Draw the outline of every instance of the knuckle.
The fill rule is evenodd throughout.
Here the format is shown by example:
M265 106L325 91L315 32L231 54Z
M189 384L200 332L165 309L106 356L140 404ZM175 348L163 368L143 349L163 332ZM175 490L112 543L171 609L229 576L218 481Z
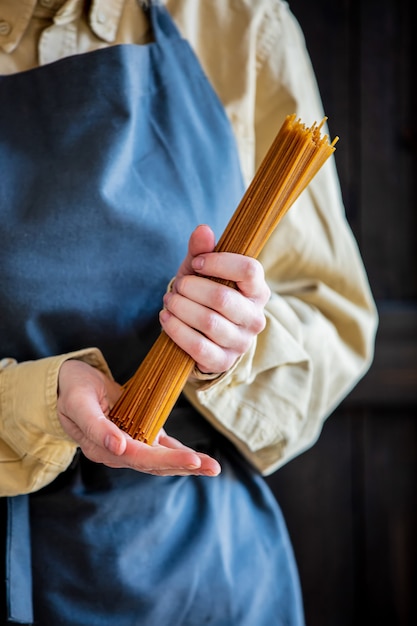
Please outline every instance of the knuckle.
M255 259L250 257L246 257L245 260L244 271L247 277L251 278L252 277L257 277L259 273L258 261Z
M188 293L192 288L193 278L195 278L191 275L185 275L180 278L176 280L174 284L175 288L174 294L176 292L179 294L184 295Z
M209 336L215 334L219 326L219 319L217 314L214 311L207 313L203 323L203 332Z
M173 293L166 306L166 307L171 313L175 314L178 308L181 297L181 296L176 293Z
M263 279L264 273L263 268L260 262L253 258L249 257L245 257L244 266L243 270L247 280L254 282L258 280Z
M217 285L213 291L212 296L212 305L213 309L220 311L226 310L229 306L232 294L231 293L231 289L222 285Z
M246 333L245 335L241 337L239 342L235 344L234 349L235 347L235 357L240 356L246 352L248 351L251 346L253 340L254 334L252 333Z
M252 328L255 333L258 334L263 331L266 325L266 319L265 314L261 313L253 318Z
M261 263L256 259L247 257L244 262L243 271L244 279L243 283L245 283L252 294L252 298L257 301L262 302L263 305L269 300L271 293L269 286L266 282L264 269Z
M199 368L202 372L210 372L215 373L225 371L229 368L228 362L227 351L221 349L213 350L210 345L210 341L203 340L195 343L195 347L194 358Z
M219 365L219 371L224 372L225 372L233 366L237 358L246 350L243 350L243 352L231 352L233 351L224 352L223 358L219 362L218 367Z
M193 341L195 342L192 347L192 351L194 356L194 358L197 363L204 364L208 361L209 353L207 342L202 335Z
M265 305L270 299L272 293L270 288L266 282L264 285L264 288L263 301Z

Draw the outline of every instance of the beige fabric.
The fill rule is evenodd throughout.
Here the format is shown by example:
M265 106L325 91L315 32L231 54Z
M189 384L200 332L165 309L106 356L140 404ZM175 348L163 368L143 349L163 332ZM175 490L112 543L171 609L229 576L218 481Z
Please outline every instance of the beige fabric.
M268 324L251 348L230 371L212 381L188 383L185 393L213 425L225 434L262 473L269 473L314 443L325 419L368 368L372 358L377 316L358 249L346 222L333 159L327 163L274 233L261 256L273 294L266 308ZM287 113L297 113L306 124L322 119L323 112L302 34L286 3L276 0L168 0L167 5L184 36L189 40L226 109L236 135L243 172L248 183ZM0 1L0 73L16 72L69 55L120 42L145 43L151 38L145 18L135 0L93 0L87 13L81 0ZM0 494L30 492L49 482L71 462L76 447L65 436L56 417L56 379L59 366L68 355L18 365L5 359L0 375ZM93 349L74 356L90 360L105 371L106 366L100 354Z

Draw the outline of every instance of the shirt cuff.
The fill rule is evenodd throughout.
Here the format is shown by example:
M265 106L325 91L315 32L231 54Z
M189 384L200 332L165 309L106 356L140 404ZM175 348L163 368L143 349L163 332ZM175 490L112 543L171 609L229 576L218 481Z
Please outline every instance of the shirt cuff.
M227 372L218 379L204 383L188 382L184 391L188 399L213 426L235 444L245 458L263 474L268 474L279 466L292 440L297 438L306 416L311 380L311 362L305 351L280 323L266 312L267 325L264 331L257 337L249 351ZM277 346L274 351L270 350L271 345Z
M0 481L0 495L13 495L37 490L46 485L69 466L77 449L77 444L67 436L60 423L57 413L57 391L59 370L63 362L70 359L81 360L102 371L111 378L110 371L100 351L94 348L38 360L18 363L10 359L2 359L0 368L0 460L5 462L3 475Z

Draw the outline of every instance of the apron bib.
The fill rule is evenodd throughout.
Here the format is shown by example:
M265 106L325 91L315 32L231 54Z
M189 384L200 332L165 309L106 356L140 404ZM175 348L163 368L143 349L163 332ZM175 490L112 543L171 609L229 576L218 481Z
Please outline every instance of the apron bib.
M210 223L218 238L243 194L243 186L233 134L223 109L187 43L181 39L166 10L158 4L150 4L149 13L155 42L145 46L123 45L75 56L23 73L0 78L0 235L1 299L0 342L2 354L21 360L36 359L93 345L101 349L119 383L131 376L159 333L158 313L166 286L185 255L189 234L199 223ZM7 552L8 610L10 622L35 622L41 626L168 626L301 624L299 589L290 545L279 509L264 483L233 452L223 453L224 441L181 399L171 420L194 432L189 442L218 456L224 469L219 479L148 476L128 470L114 470L92 463L79 454L71 466L50 485L35 494L9 499Z
M161 7L153 7L156 43L145 46L121 45L70 58L20 74L0 78L0 164L1 242L0 253L2 310L0 332L2 353L20 360L34 359L93 345L101 348L118 382L124 382L136 368L159 331L158 314L166 287L185 255L190 232L200 223L209 223L219 236L243 194L243 183L230 125L218 100L186 42L175 34Z

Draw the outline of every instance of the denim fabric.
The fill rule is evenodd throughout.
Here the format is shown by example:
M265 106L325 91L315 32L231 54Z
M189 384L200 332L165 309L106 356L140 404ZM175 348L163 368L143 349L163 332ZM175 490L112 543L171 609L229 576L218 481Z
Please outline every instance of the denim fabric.
M129 470L113 470L95 466L81 456L74 469L61 477L55 484L31 498L34 572L34 616L42 626L160 626L201 626L208 623L217 626L298 626L303 625L302 606L295 563L285 524L274 498L261 478L240 460L226 455L212 443L211 451L222 463L222 474L217 478L140 476Z
M157 315L166 286L183 258L191 230L201 222L209 223L219 237L242 196L243 185L232 132L222 107L186 42L182 41L164 9L155 3L150 10L156 43L146 46L122 45L67 59L23 73L0 78L0 203L2 214L0 229L1 302L0 341L3 353L24 361L93 345L101 348L116 378L122 382L131 375L158 333ZM207 623L217 626L301 626L302 611L296 570L288 536L278 506L262 480L232 452L215 451L224 468L219 478L155 477L93 464L79 454L70 468L47 487L29 497L29 528L19 536L24 548L31 542L34 619L39 626L200 626ZM14 614L31 621L29 560L19 560L19 551L9 552L14 562L7 575L19 572L24 593L12 595ZM10 531L25 527L28 512L9 501ZM198 446L210 451L218 438L207 425ZM186 420L199 418L182 404L176 419L187 431Z
M2 216L0 227L0 252L2 313L0 323L2 353L25 361L93 345L101 348L116 378L122 382L132 374L158 333L157 314L162 305L162 295L185 254L190 233L200 223L209 223L219 236L242 196L243 184L232 132L224 111L188 45L178 35L163 8L155 5L152 10L156 42L145 46L121 45L69 58L19 74L0 77L0 201Z

